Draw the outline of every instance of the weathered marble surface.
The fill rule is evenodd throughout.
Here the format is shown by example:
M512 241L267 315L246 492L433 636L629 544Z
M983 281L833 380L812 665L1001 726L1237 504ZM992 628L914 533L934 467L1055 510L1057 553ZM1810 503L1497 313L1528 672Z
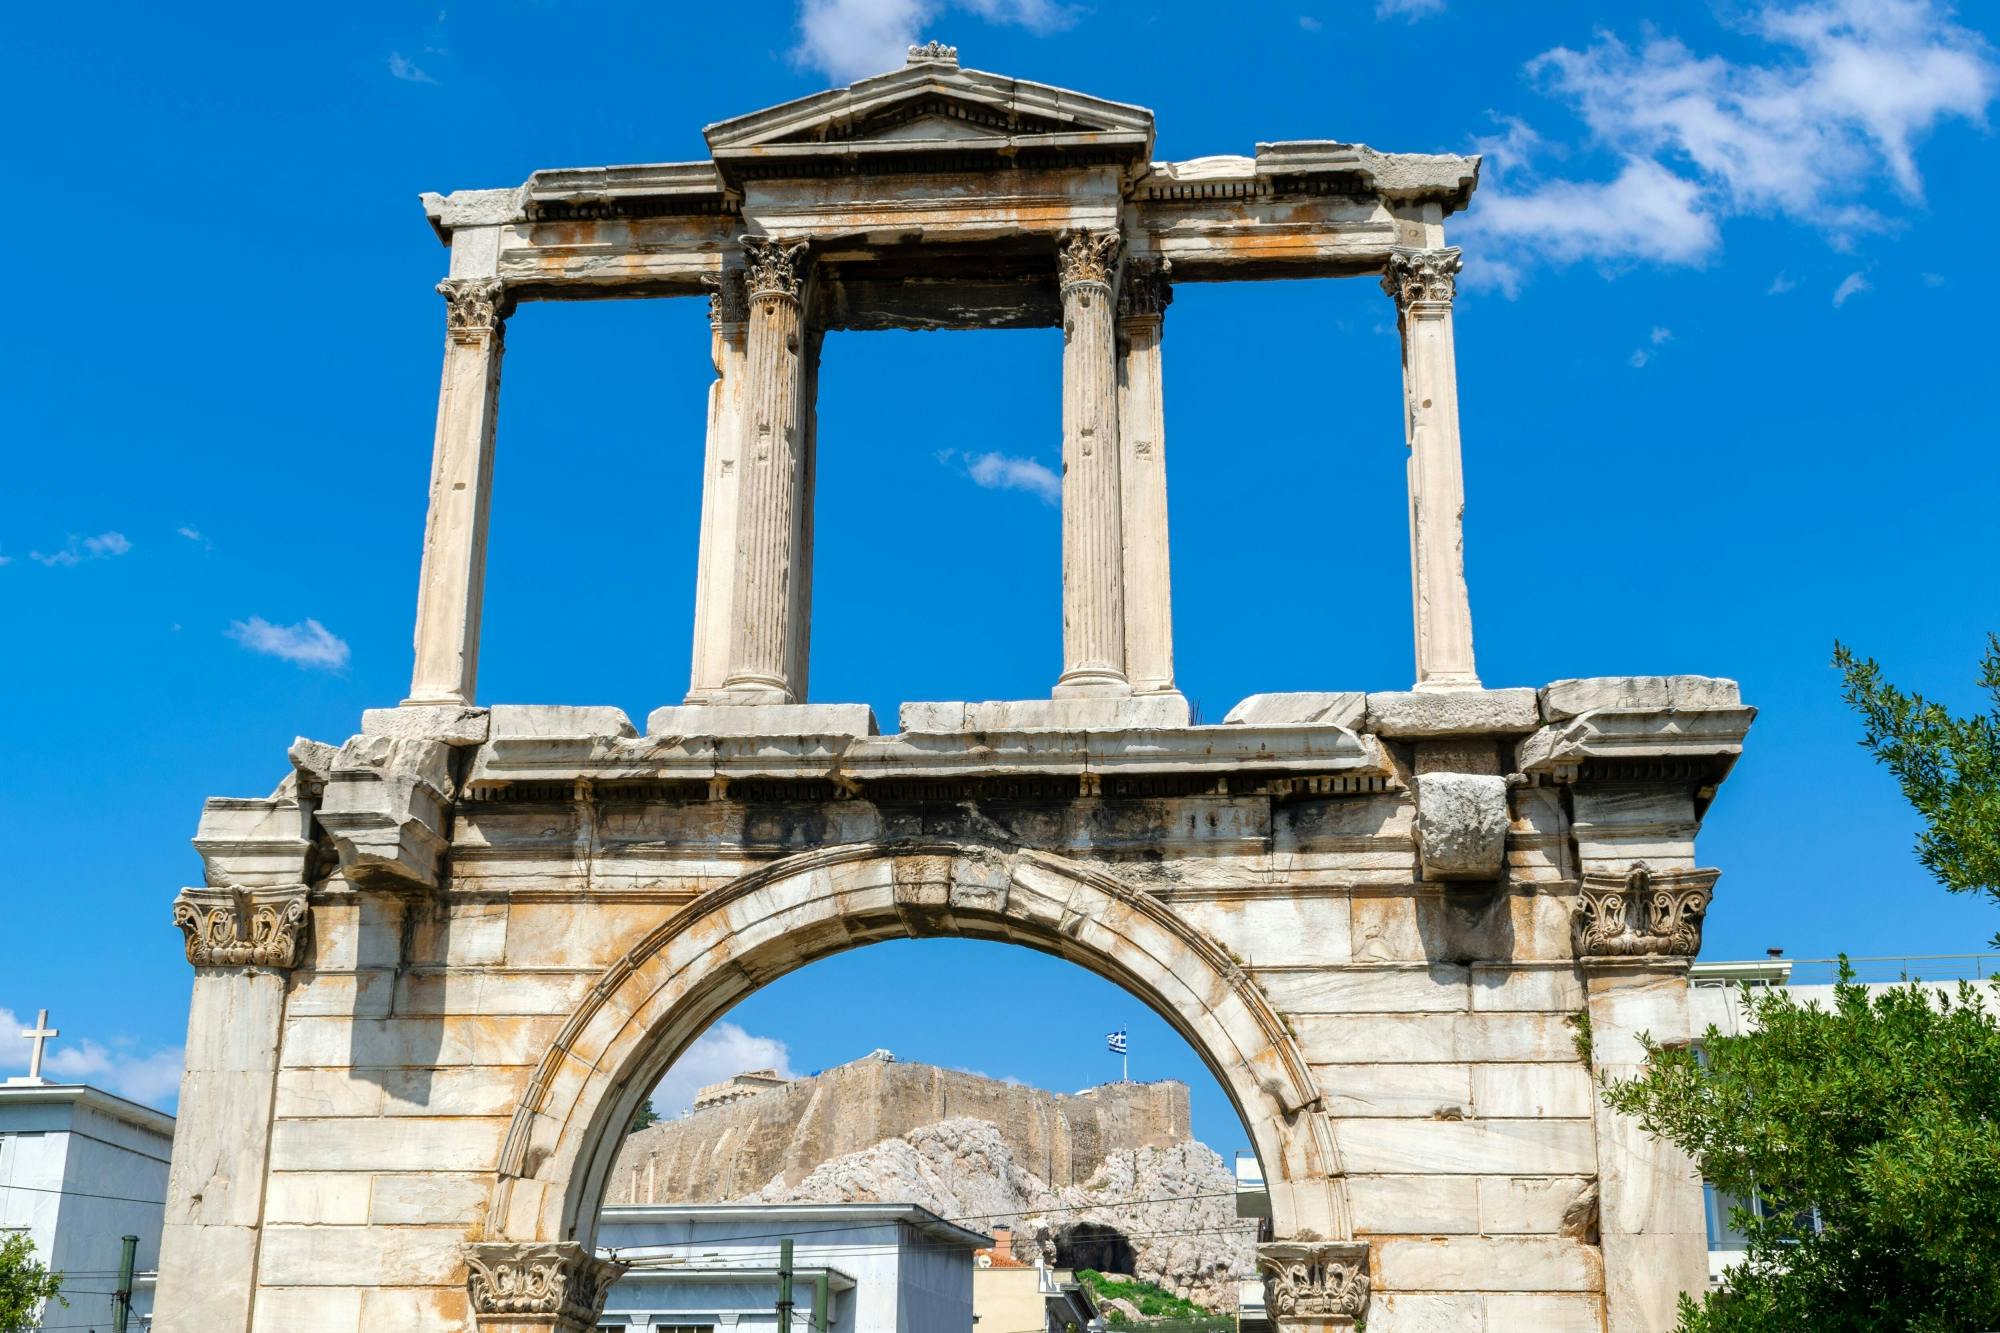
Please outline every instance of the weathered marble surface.
M1423 1327L1434 1318L1647 1331L1671 1326L1672 1291L1704 1274L1698 1188L1684 1162L1596 1105L1573 1016L1592 1012L1598 1070L1629 1066L1633 1032L1685 1026L1684 957L1586 954L1601 937L1579 928L1588 886L1642 873L1709 892L1693 858L1698 799L1740 750L1743 707L1718 684L1694 699L1641 680L1564 688L1600 706L1554 726L1681 727L1678 766L1589 758L1558 774L1497 773L1530 726L1516 690L1302 705L1401 735L1303 721L1110 731L789 736L640 736L619 709L496 706L478 715L485 739L461 747L378 720L345 746L298 745L272 797L210 804L199 835L217 903L295 892L309 911L294 951L253 966L200 968L157 1328L248 1330L248 1309L313 1313L318 1327L468 1329L480 1322L466 1239L589 1285L586 1245L620 1124L673 1054L746 989L834 950L884 938L954 934L1031 943L1111 974L1183 1025L1236 1095L1270 1181L1280 1247L1339 1243L1364 1266L1369 1327ZM1363 1297L1338 1258L1286 1270L1306 1307L1344 1308ZM385 867L399 816L442 838L434 884ZM1339 1313L1295 1319L1292 1328L1345 1326ZM1481 877L1435 883L1442 859ZM324 805L344 782L376 797Z

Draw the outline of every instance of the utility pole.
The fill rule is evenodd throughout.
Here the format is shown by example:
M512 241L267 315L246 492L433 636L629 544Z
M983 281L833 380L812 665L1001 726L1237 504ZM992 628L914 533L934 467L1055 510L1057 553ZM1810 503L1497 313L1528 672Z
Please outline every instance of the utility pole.
M776 1308L779 1333L790 1333L794 1306L793 1293L793 1241L790 1237L780 1240L778 1273L779 1291Z
M829 1278L824 1266L816 1274L814 1280L814 1299L812 1321L813 1333L829 1333L830 1325L830 1297Z
M126 1333L130 1314L136 1255L139 1237L135 1235L127 1235L122 1238L123 1250L121 1260L118 1287L115 1295L113 1333ZM45 1021L39 1025L45 1027Z

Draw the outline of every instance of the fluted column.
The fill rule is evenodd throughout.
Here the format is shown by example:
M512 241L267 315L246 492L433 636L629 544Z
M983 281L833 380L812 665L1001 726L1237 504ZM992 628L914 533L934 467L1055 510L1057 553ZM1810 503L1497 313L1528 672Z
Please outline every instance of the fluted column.
M1113 291L1121 239L1115 231L1069 233L1060 241L1058 258L1064 324L1062 546L1065 668L1053 691L1057 697L1128 694L1132 690L1125 673L1125 626L1118 403Z
M738 511L738 490L747 353L748 312L743 271L728 267L715 280L710 293L711 352L716 378L710 387L698 552L693 657L687 702L701 703L720 690L728 674Z
M1123 585L1126 676L1135 694L1174 692L1169 534L1164 449L1164 414L1161 347L1164 311L1172 298L1167 260L1134 260L1128 262L1118 302L1119 395L1117 404L1122 502Z
M470 705L475 693L497 408L505 319L511 308L502 280L494 278L449 278L437 286L447 302L448 332L440 396L414 641L415 662L408 704Z
M738 519L732 599L729 666L722 693L730 702L783 703L802 701L801 683L793 673L804 631L796 623L798 585L804 572L805 444L801 407L804 285L807 244L747 236L743 238L749 312L746 357L744 435L739 466Z
M1464 493L1452 318L1455 278L1461 266L1461 251L1455 247L1428 249L1398 247L1391 252L1382 283L1397 305L1402 340L1411 535L1414 622L1418 689L1478 689L1463 553Z

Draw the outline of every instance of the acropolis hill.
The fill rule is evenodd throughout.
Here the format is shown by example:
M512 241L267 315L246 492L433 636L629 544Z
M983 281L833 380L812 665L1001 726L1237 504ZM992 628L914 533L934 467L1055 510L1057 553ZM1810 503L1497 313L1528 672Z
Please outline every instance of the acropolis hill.
M1110 1154L1179 1143L1191 1138L1188 1087L1178 1082L1108 1084L1073 1094L1061 1094L926 1064L897 1062L877 1054L808 1077L763 1085L753 1076L705 1090L691 1115L642 1129L628 1138L613 1170L606 1197L608 1203L722 1202L753 1193L778 1180L795 1187L818 1165L950 1118L993 1123L1016 1160L1054 1186L1081 1184L1093 1175Z

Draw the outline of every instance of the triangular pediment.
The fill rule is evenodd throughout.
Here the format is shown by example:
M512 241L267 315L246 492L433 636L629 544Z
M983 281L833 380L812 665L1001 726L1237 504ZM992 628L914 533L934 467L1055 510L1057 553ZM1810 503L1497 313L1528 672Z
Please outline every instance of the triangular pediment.
M822 146L851 152L879 145L888 153L936 142L966 147L986 143L1017 148L1038 140L1051 145L1079 144L1129 148L1141 162L1151 152L1152 112L1061 88L958 67L946 61L913 58L905 68L712 125L704 132L716 161L809 155Z

